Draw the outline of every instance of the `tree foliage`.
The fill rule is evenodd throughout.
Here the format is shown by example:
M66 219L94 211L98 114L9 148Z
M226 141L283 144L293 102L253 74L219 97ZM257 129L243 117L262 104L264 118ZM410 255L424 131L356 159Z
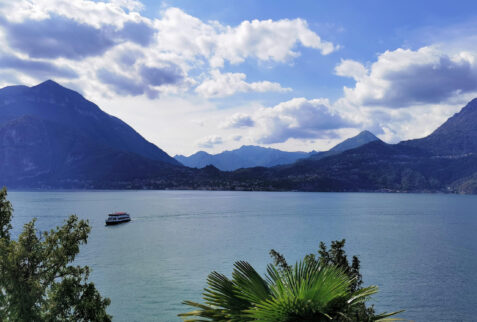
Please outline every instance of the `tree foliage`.
M308 255L301 261L293 265L289 265L283 255L273 250L270 253L274 259L274 264L268 265L266 277L262 278L249 263L241 261L235 263L231 279L217 272L212 272L207 279L208 286L203 292L204 304L188 301L182 303L194 307L193 311L178 315L186 321L266 321L270 322L315 321L373 321L384 320L398 312L376 315L373 310L367 312L365 304L369 297L377 292L377 286L361 287L362 280L359 271L359 262L358 258L353 258L353 262L350 266L343 250L344 240L333 243L329 252L324 244L320 244L320 258L313 254Z
M331 247L328 249L324 242L320 242L318 250L316 254L312 253L305 256L305 260L323 265L332 265L340 268L351 280L349 287L349 292L355 292L361 290L363 282L360 270L361 265L357 256L353 256L351 263L348 260L346 253L344 249L346 241L346 239L331 241ZM354 321L373 321L376 317L375 311L373 306L366 306L365 301L352 307L349 307L346 313ZM281 269L290 269L290 266L286 261L283 255L272 249L270 253L271 256Z
M359 271L360 267L360 262L357 256L353 256L351 264L349 262L344 248L346 239L339 240L333 241L332 240L330 249L328 250L324 242L320 242L317 254L312 253L305 256L304 260L320 263L324 265L333 265L340 268L353 280L350 286L350 291L355 291L359 289L363 282L362 280L362 276ZM287 262L284 256L272 248L270 255L274 261L275 264L282 269L290 269L291 267Z
M79 220L77 216L71 215L62 226L56 228L46 232L39 232L35 226L35 219L24 225L23 230L16 240L12 240L10 232L12 228L11 222L13 211L11 203L6 199L8 193L4 187L0 192L0 316L7 321L111 321L111 317L106 312L106 308L110 303L109 298L102 298L94 284L88 280L90 272L89 267L71 265L80 250L80 245L86 244L89 233L91 229L87 221Z

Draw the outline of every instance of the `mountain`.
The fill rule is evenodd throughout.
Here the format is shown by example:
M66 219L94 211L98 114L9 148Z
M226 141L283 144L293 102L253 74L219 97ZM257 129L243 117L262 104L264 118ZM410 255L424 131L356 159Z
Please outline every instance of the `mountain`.
M278 166L268 169L263 168L241 169L231 173L230 182L236 182L240 190L246 187L252 190L287 190L310 191L367 191L436 192L477 193L477 100L473 100L430 135L425 138L407 141L396 144L389 144L376 140L341 153L320 158L312 157L298 161L293 164Z
M398 144L394 145L385 143L381 141L374 141L360 147L339 154L316 160L311 158L300 160L293 164L268 168L241 169L233 172L228 180L232 182L237 182L239 187L248 187L252 190L305 191L389 191L412 192L434 191L445 192L463 192L474 193L475 182L477 175L477 157L473 155L461 158L435 158L427 151L409 146Z
M162 161L173 164L179 164L155 145L147 141L133 129L121 120L104 112L95 104L87 100L78 93L62 86L51 80L47 80L39 85L31 87L21 86L12 86L0 89L0 125L24 116L29 116L63 126L71 130L78 131L82 135L93 138L98 144L122 151L135 153L150 159Z
M378 141L380 139L370 132L366 130L361 132L357 135L353 137L349 138L338 144L329 150L331 152L342 152L353 149L374 141Z
M288 152L270 148L266 148L258 146L249 145L249 146L244 145L238 149L230 151L226 151L213 155L203 151L200 151L190 156L176 155L174 158L185 166L196 168L202 168L208 165L212 165L223 171L232 171L241 168L247 168L259 166L264 167L269 167L282 164L287 164L292 163L299 159L309 156L311 153L303 152Z
M310 156L311 159L318 160L323 158L341 153L348 150L354 149L361 146L374 141L379 141L378 137L366 130L361 132L357 135L353 137L349 138L338 144L329 150L327 151L315 153Z
M179 155L175 155L174 158L175 159L182 164L188 167L197 168L202 168L208 165L212 165L213 163L213 157L215 156L204 151L199 151L189 156Z
M19 86L6 87L0 90L0 185L21 188L80 188L103 189L170 189L304 191L379 191L477 193L477 99L470 102L427 137L393 144L385 143L366 131L341 143L329 151L309 156L303 152L288 152L253 146L244 146L239 149L212 155L202 152L193 156L205 166L200 169L186 167L146 140L124 122L101 111L98 106L86 100L82 96L51 81L33 87ZM221 171L226 165L237 169L233 171Z
M430 135L424 138L402 142L401 144L420 148L429 152L436 156L460 156L468 154L477 154L477 98L471 101L457 113L450 118Z
M245 145L238 149L230 151L225 151L218 154L210 154L204 151L200 151L189 156L177 155L173 157L185 166L196 168L202 168L208 165L212 165L223 171L233 171L241 168L262 167L271 167L281 165L294 163L298 160L309 157L317 160L322 158L340 153L347 150L352 149L373 141L380 140L369 131L362 131L361 133L338 144L328 151L324 152L287 152L276 149L250 145Z
M27 187L39 186L51 187L76 186L80 187L95 186L107 186L108 182L150 178L160 178L182 168L179 163L153 144L147 141L123 121L104 112L100 108L77 93L50 80L33 87L19 86L12 86L0 89L0 185L6 184Z

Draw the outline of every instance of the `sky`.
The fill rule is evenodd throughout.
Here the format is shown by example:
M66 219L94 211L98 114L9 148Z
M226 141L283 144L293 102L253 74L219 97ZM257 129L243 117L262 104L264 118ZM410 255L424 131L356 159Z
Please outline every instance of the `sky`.
M394 1L312 0L308 1L250 0L190 0L148 1L124 0L99 1L81 0L0 0L0 87L22 84L32 86L50 78L79 92L106 112L122 119L147 139L171 155L180 154L189 155L200 150L216 153L246 145L258 145L290 151L323 151L363 130L368 130L389 143L426 136L477 95L477 1Z

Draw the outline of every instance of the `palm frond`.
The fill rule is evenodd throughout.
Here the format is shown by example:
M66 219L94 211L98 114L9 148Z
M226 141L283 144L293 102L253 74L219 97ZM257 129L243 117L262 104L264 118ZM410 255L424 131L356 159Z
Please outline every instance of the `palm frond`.
M374 321L402 321L405 319L397 318L390 318L388 317L394 316L401 313L405 311L406 310L399 310L401 311L397 311L389 313L382 313L374 317Z
M266 280L264 280L248 262L243 261L239 261L234 264L235 268L232 274L234 286L235 286L236 294L238 297L243 299L252 304L260 303L270 297L270 290Z
M321 266L317 263L312 261L302 261L295 264L291 270L280 271L271 264L267 269L267 278L270 283L270 291L273 296L257 304L253 307L247 310L247 315L257 321L286 321L288 317L292 316L301 319L329 320L329 312L331 304L335 305L339 302L345 304L348 297L349 287L351 280L341 269L333 266Z
M232 314L240 312L241 310L250 306L249 302L238 297L236 293L234 282L223 275L216 272L212 272L207 279L208 288L204 289L204 299L207 304L217 307L225 308Z
M178 314L179 317L183 318L184 322L212 321L227 321L227 315L225 311L221 309L208 305L206 305L190 301L184 301L183 304L199 308L199 310L190 311L186 313ZM189 317L197 317L208 318L206 319L189 319Z
M365 320L370 321L395 321L400 319L389 318L403 311L375 315L371 308L368 312L365 304L368 299L379 290L376 286L372 286L355 290L351 286L356 280L342 268L317 261L303 260L285 270L281 270L273 265L268 265L265 279L261 277L249 263L243 261L235 262L232 279L213 271L207 278L208 287L203 292L205 304L188 301L182 302L197 309L187 313L179 314L186 322L205 321L228 321L233 322L256 321L270 322L289 321L328 321L332 320L347 321Z

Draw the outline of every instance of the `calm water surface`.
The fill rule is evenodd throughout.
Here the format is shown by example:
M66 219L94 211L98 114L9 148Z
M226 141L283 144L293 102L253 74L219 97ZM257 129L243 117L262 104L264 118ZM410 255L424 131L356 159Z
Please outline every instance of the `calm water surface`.
M199 300L208 274L214 270L230 275L235 260L247 260L262 273L270 260L268 252L272 248L284 253L289 262L293 262L316 250L319 242L346 238L348 255L359 254L365 286L373 284L380 286L380 293L373 299L378 312L406 309L402 317L417 321L476 321L477 311L477 196L414 194L217 192L183 191L111 191L79 192L23 192L15 191L8 194L14 206L14 230L17 235L23 224L37 216L39 229L49 229L62 223L69 214L76 213L79 217L88 219L93 228L88 243L82 249L77 261L93 268L92 278L103 295L111 298L112 302L109 311L116 321L180 321L176 314L189 310L180 303L184 299ZM130 212L133 218L131 223L110 227L103 226L107 213L120 210Z

